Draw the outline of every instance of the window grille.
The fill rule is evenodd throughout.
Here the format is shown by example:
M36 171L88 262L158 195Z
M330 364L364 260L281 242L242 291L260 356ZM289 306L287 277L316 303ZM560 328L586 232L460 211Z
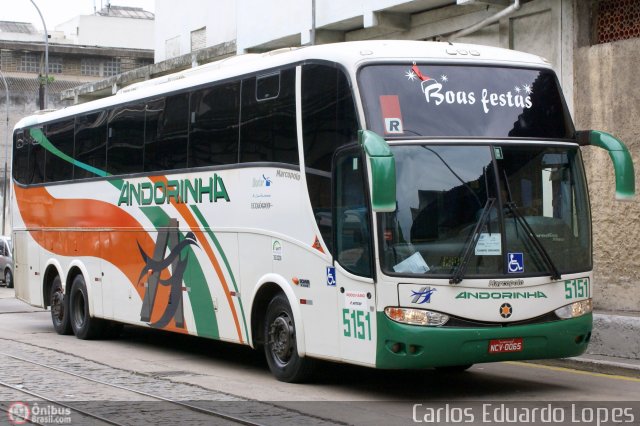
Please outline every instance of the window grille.
M640 37L640 2L636 0L598 0L596 7L594 44L606 43L633 38Z
M24 52L21 58L20 57L20 62L18 67L18 71L23 72L38 73L40 70L40 56L37 54L28 52Z

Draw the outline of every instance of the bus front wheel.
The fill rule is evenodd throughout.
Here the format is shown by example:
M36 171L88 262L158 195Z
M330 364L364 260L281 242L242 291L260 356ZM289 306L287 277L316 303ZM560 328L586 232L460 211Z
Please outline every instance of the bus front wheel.
M300 357L297 350L297 345L295 324L291 308L287 299L283 294L277 294L268 305L263 331L265 353L267 362L272 373L278 380L285 382L301 382L309 378L313 370L314 361L307 357Z
M83 340L88 340L98 337L103 331L105 324L103 320L90 317L88 295L85 281L82 275L77 275L74 279L72 285L69 299L70 317L71 326L76 337Z
M52 322L56 332L61 335L68 335L72 334L71 321L70 323L68 304L68 299L65 295L62 288L60 277L56 276L53 281L50 296L50 302Z

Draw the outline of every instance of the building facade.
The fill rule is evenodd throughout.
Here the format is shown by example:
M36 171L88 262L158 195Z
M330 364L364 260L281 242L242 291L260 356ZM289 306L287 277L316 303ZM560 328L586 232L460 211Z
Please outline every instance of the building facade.
M4 117L7 110L9 114L9 136L15 124L20 119L37 111L43 106L47 109L59 109L71 104L72 100L61 99L61 93L86 83L100 81L153 63L153 50L137 48L117 40L108 41L95 39L95 44L77 44L88 39L67 37L63 31L57 29L51 32L48 47L48 67L47 102L44 106L45 56L44 33L40 32L30 23L0 21L0 71L6 80L9 96L8 110L6 104L5 87L0 83L0 116ZM99 27L105 37L120 33L123 17L113 17L122 8L112 7L109 16L106 11L101 15L92 15L87 23L78 16L79 27L78 34L84 34L85 30L95 25L96 19L104 21ZM151 26L147 26L145 36L135 37L146 40L148 47L153 43L153 15L136 8L135 13L144 15L144 18L128 18L135 26L147 21L151 21ZM0 166L4 166L6 155L10 156L11 137L5 141L5 130L3 125L0 140ZM127 13L133 13L132 8L125 8ZM0 191L3 186L0 181Z

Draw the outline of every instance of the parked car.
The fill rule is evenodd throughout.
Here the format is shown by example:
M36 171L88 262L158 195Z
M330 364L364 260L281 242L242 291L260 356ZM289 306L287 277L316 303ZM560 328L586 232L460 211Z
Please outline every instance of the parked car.
M13 268L12 245L11 238L6 236L0 236L0 271L2 274L0 278L8 288L13 288Z

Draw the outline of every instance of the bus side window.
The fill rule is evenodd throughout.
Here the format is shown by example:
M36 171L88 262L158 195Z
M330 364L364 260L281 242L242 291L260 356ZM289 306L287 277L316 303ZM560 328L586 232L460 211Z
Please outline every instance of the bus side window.
M144 126L146 103L125 105L114 108L109 115L107 157L107 171L112 174L123 174L143 172Z
M331 184L331 163L334 152L340 147L356 140L358 127L352 93L346 76L340 69L327 65L309 64L302 67L302 124L305 170L309 197L318 228L327 247L332 251Z
M25 130L17 130L14 135L13 167L12 167L14 179L19 183L24 184L28 183L28 177L29 155L30 144L27 136Z
M238 134L240 103L240 82L236 81L203 88L192 93L190 103L190 127L188 161L188 167L198 167L233 164L238 162Z
M189 93L184 93L152 100L147 102L145 116L145 126L144 171L156 171L183 168L187 167L187 151L189 116Z
M28 184L38 184L44 182L45 170L45 150L34 137L30 134L28 138L30 145L29 159L28 176L26 182ZM30 132L31 128L27 131ZM43 129L37 129L41 131Z
M295 68L281 70L278 74L270 73L261 76L242 79L241 129L240 134L240 162L275 162L293 164L299 164L297 144L296 113L295 101ZM275 78L279 75L279 86L275 82ZM259 91L257 85L257 80L261 80ZM274 94L277 87L278 93ZM263 99L258 99L258 94Z
M75 126L75 143L74 158L80 162L103 171L106 169L107 118L107 112L94 113L76 117ZM96 177L94 173L81 167L75 166L74 171L74 179L82 179Z
M335 249L338 262L348 271L359 276L372 277L372 264L370 215L367 201L361 152L359 147L338 152L335 158L335 211L336 245Z
M72 119L47 125L45 131L46 138L50 144L64 154L73 157L74 143L74 120ZM45 170L46 174L45 179L46 182L53 182L73 179L73 164L48 150L45 152L45 159L46 163Z

